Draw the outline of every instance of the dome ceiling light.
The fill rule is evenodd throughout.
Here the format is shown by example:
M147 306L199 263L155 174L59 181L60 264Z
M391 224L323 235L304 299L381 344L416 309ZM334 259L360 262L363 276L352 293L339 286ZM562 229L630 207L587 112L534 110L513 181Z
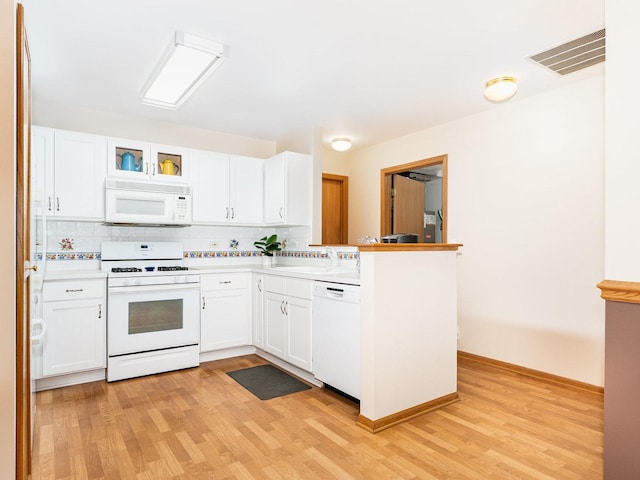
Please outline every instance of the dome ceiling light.
M331 143L331 147L335 150L341 152L345 151L351 148L351 140L347 138L334 138Z
M518 86L514 77L510 76L499 77L493 78L486 82L485 86L484 97L489 101L493 103L500 103L505 101L514 96L518 89Z

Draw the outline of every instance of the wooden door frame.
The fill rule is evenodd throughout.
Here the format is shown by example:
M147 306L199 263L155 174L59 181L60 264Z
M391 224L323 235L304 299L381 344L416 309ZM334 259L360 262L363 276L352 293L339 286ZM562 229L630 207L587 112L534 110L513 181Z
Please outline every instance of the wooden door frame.
M24 6L18 2L16 16L16 139L16 297L16 437L16 478L26 479L31 469L31 388L29 286L30 279L25 277L26 263L29 259L30 239L30 214L29 210L31 204L29 183L30 179L31 137L31 102L30 55L24 20Z
M381 187L380 196L381 202L380 233L381 237L390 234L392 231L391 201L392 175L412 170L442 164L442 243L447 243L447 218L448 174L448 155L444 154L438 156L381 169Z
M348 176L344 176L335 174L326 173L322 173L322 180L330 180L334 181L341 182L343 187L342 190L341 207L342 205L341 216L345 227L342 232L341 243L346 245L348 242Z

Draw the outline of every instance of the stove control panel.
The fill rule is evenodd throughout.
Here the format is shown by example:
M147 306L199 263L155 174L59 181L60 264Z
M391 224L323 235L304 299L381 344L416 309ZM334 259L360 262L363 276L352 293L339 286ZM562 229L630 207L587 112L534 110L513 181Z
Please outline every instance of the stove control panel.
M183 274L181 275L146 276L142 275L127 277L108 277L108 288L117 287L125 287L148 286L159 285L182 284L195 284L200 283L200 276L197 274Z

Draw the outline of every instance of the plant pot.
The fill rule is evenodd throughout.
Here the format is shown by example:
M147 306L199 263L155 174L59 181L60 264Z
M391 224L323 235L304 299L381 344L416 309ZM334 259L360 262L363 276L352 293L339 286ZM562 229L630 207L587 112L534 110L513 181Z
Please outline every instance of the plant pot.
M271 267L273 258L272 256L263 255L262 258L262 266L265 267Z

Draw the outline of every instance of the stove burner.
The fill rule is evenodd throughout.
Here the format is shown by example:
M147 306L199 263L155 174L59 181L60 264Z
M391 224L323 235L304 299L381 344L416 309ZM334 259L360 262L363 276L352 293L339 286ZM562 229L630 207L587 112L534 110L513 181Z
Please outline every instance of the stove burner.
M111 270L112 273L127 273L138 272L142 272L142 269L135 267L113 267Z
M158 271L184 271L188 270L188 267L180 266L160 266L159 268L158 266Z

